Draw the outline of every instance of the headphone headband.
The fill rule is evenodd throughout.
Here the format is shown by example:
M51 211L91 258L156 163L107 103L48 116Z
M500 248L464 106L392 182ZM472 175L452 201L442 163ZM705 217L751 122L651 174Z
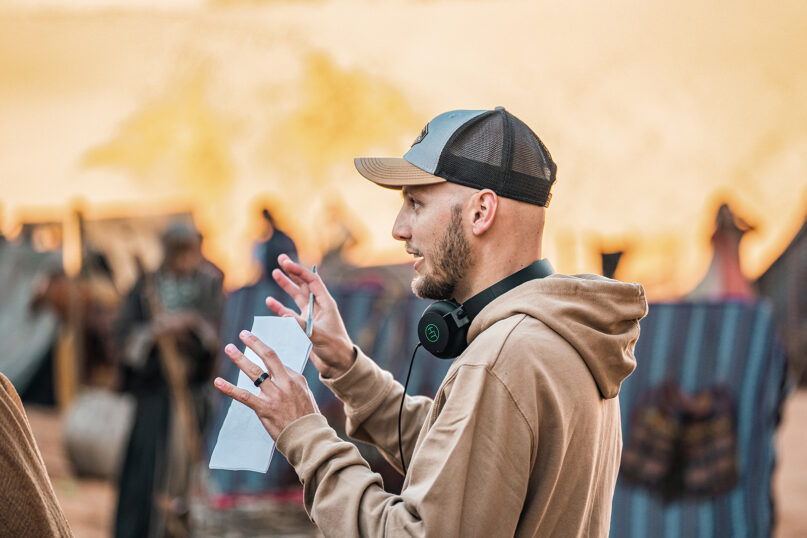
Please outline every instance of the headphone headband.
M465 313L471 322L485 306L499 296L528 281L542 278L552 275L554 272L550 264L547 259L542 259L529 265L480 292L469 299L462 305Z

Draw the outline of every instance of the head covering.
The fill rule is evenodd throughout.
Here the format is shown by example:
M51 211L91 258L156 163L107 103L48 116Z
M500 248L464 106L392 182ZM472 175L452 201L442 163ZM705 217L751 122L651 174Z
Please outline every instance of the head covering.
M435 184L446 181L478 189L490 189L504 197L546 207L551 199L550 190L556 179L557 167L547 149L535 133L524 123L501 106L493 110L455 110L438 115L426 125L403 158L356 158L354 162L357 169L363 176L383 187L399 189L404 186Z

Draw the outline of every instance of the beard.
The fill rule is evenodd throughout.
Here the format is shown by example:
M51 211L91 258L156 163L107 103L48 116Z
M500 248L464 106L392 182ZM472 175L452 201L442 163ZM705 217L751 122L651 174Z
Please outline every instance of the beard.
M452 208L452 216L448 227L433 250L434 256L431 262L432 270L425 274L417 276L411 283L412 290L417 296L425 299L440 300L453 298L456 286L464 277L472 261L470 244L462 227L462 220L461 207L457 205Z

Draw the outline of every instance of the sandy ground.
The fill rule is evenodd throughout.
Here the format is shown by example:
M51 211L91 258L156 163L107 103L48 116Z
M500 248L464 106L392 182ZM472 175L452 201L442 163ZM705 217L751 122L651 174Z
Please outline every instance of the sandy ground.
M113 486L108 482L100 480L79 479L73 476L62 445L62 422L56 412L46 409L28 406L26 410L37 442L44 459L56 493L76 538L103 538L111 535L111 522L115 511L116 493Z
M776 536L780 538L802 538L807 536L807 389L803 389L791 395L785 405L783 420L777 440L779 463L774 480L774 491L779 521Z
M77 479L71 473L62 449L61 438L61 422L54 412L29 406L27 412L58 496L70 524L77 538L102 538L110 535L111 523L115 508L116 494L114 489L109 483L96 480ZM779 522L775 536L779 538L794 538L807 536L807 426L807 390L801 390L793 394L786 403L782 426L777 440L779 463L774 483Z

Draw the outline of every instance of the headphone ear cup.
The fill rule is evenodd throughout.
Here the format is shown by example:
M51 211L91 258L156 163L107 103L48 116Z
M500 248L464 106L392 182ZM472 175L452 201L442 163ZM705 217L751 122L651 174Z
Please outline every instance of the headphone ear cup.
M467 336L469 324L465 324L464 326L451 330L449 336L449 341L442 353L436 356L443 359L453 359L460 355L468 346L467 341Z
M449 328L444 316L446 313L450 312L450 305L445 305L446 301L439 301L428 306L424 311L418 323L418 336L420 341L424 348L435 356L439 356L445 349L449 340Z
M468 324L461 327L456 326L453 319L449 314L461 307L453 301L437 301L425 309L418 323L418 337L424 348L438 358L453 359L463 351L467 345L466 339Z

